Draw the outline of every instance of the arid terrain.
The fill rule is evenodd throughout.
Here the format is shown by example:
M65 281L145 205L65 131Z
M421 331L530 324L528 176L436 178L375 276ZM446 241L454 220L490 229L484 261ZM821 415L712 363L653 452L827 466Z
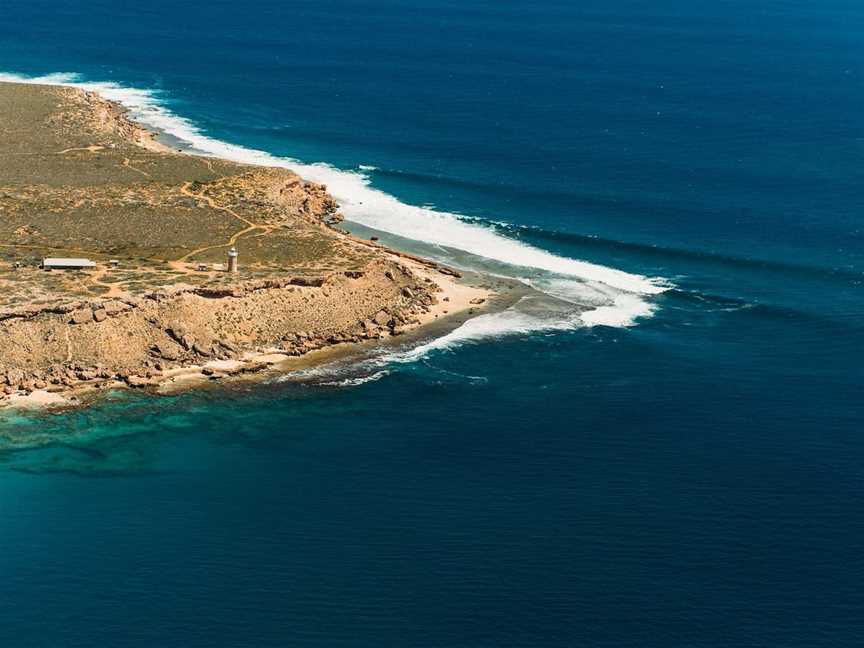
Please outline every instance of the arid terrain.
M323 186L305 181L287 170L251 166L175 152L156 142L152 134L128 120L118 106L75 88L0 83L0 387L7 402L58 402L68 390L115 385L153 386L174 380L180 371L193 368L214 377L258 368L260 357L295 356L330 345L393 335L435 318L478 306L489 295L487 290L456 284L453 271L352 238L332 226L340 220L336 204ZM44 271L40 266L44 257L88 258L97 265L86 271ZM239 252L240 272L227 273L227 251L234 246Z

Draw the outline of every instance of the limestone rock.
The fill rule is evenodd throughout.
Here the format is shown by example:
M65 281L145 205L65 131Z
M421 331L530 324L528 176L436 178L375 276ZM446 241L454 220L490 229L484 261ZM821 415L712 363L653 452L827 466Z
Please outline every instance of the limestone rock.
M389 326L392 319L391 315L385 310L382 310L375 314L374 322L381 326Z
M93 311L89 309L81 309L73 312L70 320L72 324L79 325L88 323L93 320Z
M131 375L126 377L126 381L129 386L133 388L142 388L147 386L151 384L151 381L143 377L135 375Z
M6 377L6 381L9 386L15 387L23 382L24 378L24 372L19 369L12 369L7 372Z

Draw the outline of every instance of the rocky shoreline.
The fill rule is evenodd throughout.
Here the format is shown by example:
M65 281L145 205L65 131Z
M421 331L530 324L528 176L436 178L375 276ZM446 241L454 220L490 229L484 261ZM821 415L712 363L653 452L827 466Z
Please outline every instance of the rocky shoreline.
M286 359L335 346L368 342L401 335L426 324L468 311L474 314L487 306L491 291L457 283L458 274L448 269L394 258L374 260L366 269L319 277L286 277L248 281L217 287L171 286L141 297L71 302L42 309L28 308L0 314L0 346L7 349L0 374L0 405L75 406L83 392L120 388L157 389L178 382L192 387L195 377L218 379L256 374Z
M252 167L179 153L157 142L153 133L128 119L125 109L92 93L72 88L40 89L47 101L57 101L44 122L57 143L77 144L49 154L50 163L90 173L93 163L105 168L104 157L118 159L114 173L125 174L107 194L103 184L94 185L109 202L118 194L146 193L157 214L162 194L171 194L170 209L201 208L222 232L236 218L246 225L225 244L201 245L176 260L163 256L164 270L148 269L128 285L154 284L150 290L132 290L116 282L103 262L101 271L71 282L92 282L83 292L102 291L102 296L75 298L55 290L48 299L12 299L0 311L0 406L78 406L82 395L120 387L155 390L195 385L195 378L214 380L256 374L283 361L333 347L355 345L397 336L427 324L487 308L493 293L488 285L476 287L459 281L460 273L426 260L353 237L335 228L340 219L335 202L323 186L301 180L286 170ZM277 234L281 245L303 261L291 264L267 249L258 252L260 260L249 272L232 275L197 275L188 267L196 258L237 243L245 248ZM0 210L34 220L41 217L37 202L49 190L60 194L53 204L62 204L64 194L84 205L88 188L72 190L67 184L45 188L0 190ZM23 281L42 287L51 274L36 270L21 271L9 260L7 285L19 291ZM14 231L30 238L41 235L38 221ZM187 170L190 163L216 176L209 180ZM162 166L170 171L170 181L158 180ZM121 203L113 219L128 220ZM93 250L93 255L108 255L114 248ZM130 181L129 170L144 176ZM137 232L123 232L124 237L135 239ZM48 240L45 249L59 249ZM303 246L320 251L309 255ZM77 224L78 212L69 221Z

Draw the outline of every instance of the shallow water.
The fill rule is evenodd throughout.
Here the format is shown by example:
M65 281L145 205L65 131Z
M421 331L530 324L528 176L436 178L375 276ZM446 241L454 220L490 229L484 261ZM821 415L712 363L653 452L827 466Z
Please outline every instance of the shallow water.
M97 84L203 151L300 167L339 195L357 233L377 227L385 240L454 264L522 278L549 296L470 323L438 340L269 384L159 398L120 393L86 411L14 417L0 428L1 642L11 646L232 646L333 645L846 646L861 643L864 444L861 437L864 346L862 142L862 8L853 2L729 2L709 7L682 2L511 2L291 3L186 3L186 21L164 0L142 6L37 0L6 3L0 30L0 70L28 78L49 75Z

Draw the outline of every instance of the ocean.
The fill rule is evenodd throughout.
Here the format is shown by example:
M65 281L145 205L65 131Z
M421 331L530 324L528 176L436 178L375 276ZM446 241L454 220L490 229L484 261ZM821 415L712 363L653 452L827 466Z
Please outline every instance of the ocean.
M864 5L850 0L729 0L717 3L621 0L407 0L112 2L105 0L5 0L0 8L0 79L75 84L98 89L184 148L234 159L285 166L329 185L354 231L461 267L521 278L545 295L475 319L443 336L263 384L159 397L117 392L90 409L54 414L4 414L0 427L0 641L3 647L551 646L716 647L864 646L864 39Z

